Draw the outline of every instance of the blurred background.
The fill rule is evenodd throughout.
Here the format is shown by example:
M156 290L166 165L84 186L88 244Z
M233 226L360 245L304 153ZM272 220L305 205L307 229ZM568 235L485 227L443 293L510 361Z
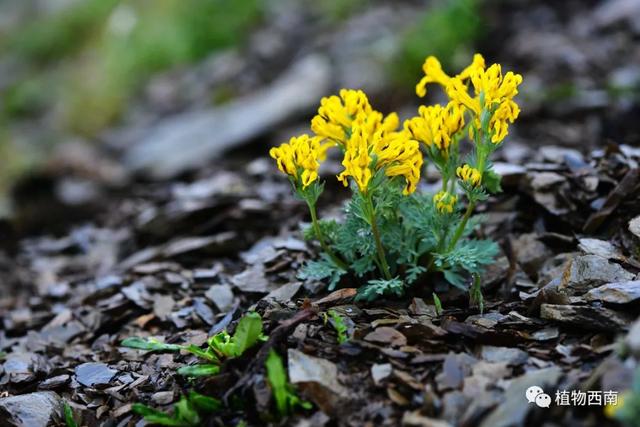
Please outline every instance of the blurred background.
M487 60L524 74L520 100L523 114L511 132L507 160L517 164L522 152L544 145L557 145L585 152L612 142L640 145L640 1L535 0L324 0L318 2L275 0L0 0L0 218L28 218L30 206L48 206L32 201L39 198L84 208L103 190L120 191L135 179L151 180L185 178L202 166L215 164L224 155L226 161L250 162L256 155L265 156L269 146L305 129L321 98L344 87L365 89L374 107L382 111L398 110L403 117L412 114L421 101L414 92L425 56L437 55L448 72L455 73L469 63L474 52L482 52ZM437 102L443 95L436 87L429 94L428 102Z

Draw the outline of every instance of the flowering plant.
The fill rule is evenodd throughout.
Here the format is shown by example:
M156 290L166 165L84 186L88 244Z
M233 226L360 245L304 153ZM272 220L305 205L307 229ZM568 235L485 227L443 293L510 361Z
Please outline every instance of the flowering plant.
M490 156L504 142L510 124L518 117L519 109L513 99L522 80L520 75L509 72L503 75L499 63L486 67L483 56L476 54L468 67L455 76L446 75L436 57L428 57L423 66L425 75L416 87L417 95L424 97L428 83L442 85L449 99L447 105L420 106L416 117L406 120L401 128L398 115L394 113L385 116L372 108L365 94L359 90L341 90L339 94L322 99L317 114L311 121L312 136L304 134L270 150L280 170L288 176L296 193L309 207L312 225L307 231L307 237L317 239L323 251L321 259L307 263L298 275L304 279L328 280L332 290L347 273L368 281L359 291L359 298L370 300L382 295L402 295L407 287L425 281L432 273L440 272L451 285L470 290L472 301L482 306L479 276L499 250L493 241L470 238L477 221L472 215L476 204L500 190L500 176L493 171ZM324 187L317 172L329 149L339 149L343 155L343 170L336 178L352 191L351 200L346 204L344 221L318 220L316 205ZM423 166L429 160L442 175L442 187L434 196L417 191ZM460 148L466 138L470 143L470 151L464 155ZM466 208L462 208L462 195L467 200Z

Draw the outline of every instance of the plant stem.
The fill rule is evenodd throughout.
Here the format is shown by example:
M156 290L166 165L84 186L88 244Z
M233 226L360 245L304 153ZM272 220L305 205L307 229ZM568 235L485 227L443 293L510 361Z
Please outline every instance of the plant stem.
M447 249L447 251L451 251L453 249L463 233L467 223L475 207L475 202L470 202L460 224L459 224Z
M380 263L382 267L382 271L387 281L392 279L381 240L380 235L377 224L375 212L371 195L369 194L365 196L368 203L369 217L371 227L374 238L376 245L377 252Z
M312 226L314 230L316 236L323 250L332 260L337 266L346 271L348 269L346 264L342 260L336 256L326 243L323 236L317 217L317 213L316 208L314 203L307 202L309 208L310 214L312 221Z

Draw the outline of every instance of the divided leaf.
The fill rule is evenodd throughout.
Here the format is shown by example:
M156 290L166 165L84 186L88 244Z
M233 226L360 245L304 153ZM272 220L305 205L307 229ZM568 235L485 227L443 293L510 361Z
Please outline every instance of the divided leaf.
M399 297L404 294L404 282L397 278L389 280L370 280L367 285L358 289L358 293L355 300L361 300L372 301L379 297L394 295Z

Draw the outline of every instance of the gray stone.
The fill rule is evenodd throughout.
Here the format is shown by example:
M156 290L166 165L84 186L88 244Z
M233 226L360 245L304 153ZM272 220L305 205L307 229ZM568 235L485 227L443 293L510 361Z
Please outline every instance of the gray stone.
M526 398L525 393L528 388L532 386L537 386L541 387L551 395L551 391L558 381L561 374L561 370L558 366L549 368L528 372L513 380L505 392L505 400L494 409L483 421L479 427L506 427L519 426L523 425L527 414L531 408L536 407L534 403L529 403Z
M485 345L482 346L481 355L484 360L491 363L504 362L508 363L510 365L519 365L525 363L528 358L528 353L517 348L499 347Z
M588 254L597 255L604 258L611 259L615 259L620 260L624 258L620 250L615 247L612 243L603 240L591 238L580 238L579 241L579 248L584 252Z
M559 289L573 295L579 295L584 293L595 287L600 286L606 283L628 281L633 280L634 275L623 268L618 264L610 262L606 259L596 255L585 255L576 257L565 267Z
M371 370L372 379L376 385L380 385L384 379L388 378L391 374L393 369L391 364L387 363L383 364L376 364L372 365Z
M634 234L635 236L640 237L640 216L638 216L629 221L629 223L628 228L630 232Z
M114 376L119 372L117 370L109 368L106 364L102 363L88 362L77 366L75 370L76 380L81 384L87 387L96 387L109 385Z
M602 307L542 304L540 308L540 312L541 318L552 320L565 324L585 329L590 329L606 331L618 331L622 328L628 327L632 320L628 315L609 309Z
M293 282L283 285L276 289L272 291L266 296L262 299L267 300L273 300L280 303L285 303L290 302L299 290L302 285L302 282Z
M206 291L205 296L215 304L218 309L222 312L226 312L233 306L234 296L231 286L227 284L223 284L219 285L213 285Z
M7 355L3 367L5 375L7 375L10 382L16 383L32 381L35 377L33 370L34 367L33 360L34 355L30 353L12 353Z
M0 398L0 425L4 426L27 427L45 427L61 421L61 408L62 404L61 399L56 392L46 391Z
M317 383L334 393L341 396L349 396L349 391L339 383L337 378L338 372L337 366L328 360L309 356L295 349L288 349L288 373L291 384L306 383Z
M626 304L640 300L640 280L611 283L592 289L586 294L585 298L590 301L600 301L617 304Z
M531 277L537 277L538 272L543 263L553 255L550 249L548 249L546 245L537 239L537 233L526 233L521 235L512 243L518 263L527 274Z

